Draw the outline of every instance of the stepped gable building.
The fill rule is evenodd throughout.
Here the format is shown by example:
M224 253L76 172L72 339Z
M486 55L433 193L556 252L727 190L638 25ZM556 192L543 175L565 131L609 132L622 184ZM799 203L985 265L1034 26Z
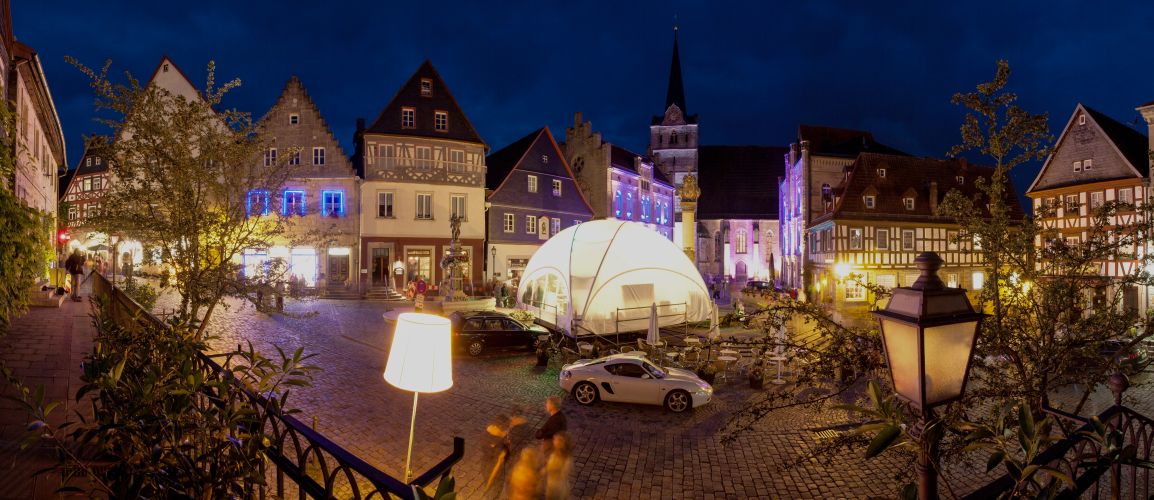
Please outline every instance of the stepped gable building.
M1094 222L1095 210L1106 203L1118 202L1137 207L1147 200L1150 170L1149 139L1140 132L1085 105L1078 104L1049 156L1026 193L1031 200L1035 218L1047 231L1034 242L1038 247L1057 239L1073 246L1085 241ZM1098 263L1098 275L1110 278L1118 278L1138 273L1145 248L1137 245L1132 251ZM1147 288L1128 285L1122 289L1122 307L1137 310L1144 315L1150 305L1151 295ZM1138 212L1123 210L1108 219L1107 223L1120 229L1137 224Z
M287 225L286 240L271 248L246 250L243 259L246 268L261 265L270 258L283 258L289 263L289 272L309 286L316 286L336 294L352 290L359 277L358 226L359 180L349 158L343 151L316 105L299 79L293 75L283 88L277 101L258 123L269 141L261 157L254 160L266 167L289 169L288 176L279 192L271 193L266 190L254 190L249 193L248 210L275 211L278 216L284 217Z
M805 246L807 262L812 266L812 284L806 291L810 300L829 304L844 320L864 324L871 322L868 312L874 299L862 283L867 282L888 287L912 285L919 275L914 259L922 252L936 251L945 261L939 274L948 286L965 288L975 293L985 285L984 265L978 252L981 243L963 234L954 219L935 215L939 204L950 191L957 190L967 197L980 195L975 182L980 178L989 178L993 169L968 164L964 159L943 160L888 154L862 153L844 170L840 183L822 192ZM1024 216L1016 196L1010 193L1012 217L1018 220Z
M543 243L562 229L590 220L594 211L578 187L576 178L549 129L545 127L531 133L489 156L486 161L487 167L488 210L489 278L508 279L516 283L532 255Z
M779 239L782 270L779 281L784 288L800 290L802 298L806 289L814 283L808 274L807 251L805 246L809 238L808 230L816 217L822 214L822 198L833 188L843 181L845 167L853 163L861 153L877 153L903 156L907 154L876 141L869 131L809 125L800 125L797 140L791 144L780 189L780 221Z
M607 218L640 222L672 240L674 219L675 189L669 178L648 158L603 140L600 133L593 131L591 122L583 121L581 113L575 113L573 128L567 128L564 150L580 187L591 207L595 218Z
M362 174L360 218L361 226L360 262L362 274L367 275L366 285L378 288L401 287L421 276L434 285L445 279L439 264L451 241L450 217L456 216L461 219L459 238L469 260L464 276L466 285L481 282L485 232L485 157L488 149L432 64L425 60L368 127L360 119L354 140L356 149L354 163Z
M702 275L713 282L728 277L741 286L748 280L775 280L780 273L781 256L777 237L779 226L778 181L784 173L787 148L767 146L700 146L699 151L700 165L699 182L701 193L697 207L697 266Z

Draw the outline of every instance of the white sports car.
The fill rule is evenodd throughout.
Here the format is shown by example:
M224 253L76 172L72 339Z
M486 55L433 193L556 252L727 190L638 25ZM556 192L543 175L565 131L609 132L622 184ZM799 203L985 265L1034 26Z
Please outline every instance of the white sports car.
M643 356L627 354L617 354L594 360L580 360L562 367L559 378L560 386L571 393L576 401L583 405L589 405L599 400L663 405L669 410L677 413L709 403L714 389L691 371L675 368L660 368Z

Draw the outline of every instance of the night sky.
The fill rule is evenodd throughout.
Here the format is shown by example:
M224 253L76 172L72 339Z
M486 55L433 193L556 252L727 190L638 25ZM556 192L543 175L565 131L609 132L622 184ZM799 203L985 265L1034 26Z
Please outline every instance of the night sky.
M68 54L95 68L112 58L114 69L146 78L166 53L202 88L207 60L216 60L219 82L239 76L244 84L225 103L259 117L267 111L292 73L300 77L348 154L357 117L372 120L425 58L431 60L480 134L494 151L546 124L560 140L578 110L609 140L644 154L650 117L662 113L670 61L673 25L678 23L688 111L700 116L702 144L789 145L801 123L871 130L879 141L917 155L942 157L957 140L962 111L949 103L950 95L992 78L997 58L1008 58L1014 71L1010 84L1028 110L1049 113L1051 134L1058 135L1079 101L1123 122L1137 122L1136 106L1154 99L1154 3L1149 1L951 2L739 2L676 1L642 2L372 2L175 2L140 8L145 2L12 0L14 35L39 51L66 135L69 161L74 166L83 150L82 136L103 131L93 120L92 95L83 76L63 60ZM1033 164L1014 175L1018 189L1023 191L1041 165Z

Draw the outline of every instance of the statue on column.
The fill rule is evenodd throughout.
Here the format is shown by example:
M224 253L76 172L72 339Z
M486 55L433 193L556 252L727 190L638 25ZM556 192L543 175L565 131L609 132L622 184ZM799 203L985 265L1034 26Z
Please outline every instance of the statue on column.
M449 248L441 262L444 279L441 291L445 301L464 300L465 296L463 284L462 268L467 261L467 253L461 248L459 240L460 234L460 227L462 220L459 216L453 215L450 219L451 239Z

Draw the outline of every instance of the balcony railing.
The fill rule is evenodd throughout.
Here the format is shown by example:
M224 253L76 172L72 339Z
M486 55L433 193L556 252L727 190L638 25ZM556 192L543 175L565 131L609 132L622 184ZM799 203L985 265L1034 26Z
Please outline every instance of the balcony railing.
M415 489L434 483L464 456L464 439L454 436L452 453L411 482L406 483L379 470L297 419L278 410L261 396L250 391L226 369L202 352L197 359L205 374L214 378L227 380L237 388L255 413L255 419L271 443L263 450L268 460L266 465L262 465L266 484L255 485L258 498L337 498L360 499L387 498L416 499ZM94 273L93 295L107 300L106 311L115 323L126 328L168 328L164 322L147 311L98 273ZM220 395L210 395L210 400Z
M445 182L483 185L486 166L468 163L432 159L389 157L377 157L366 160L365 169L366 177L395 181L419 181Z

